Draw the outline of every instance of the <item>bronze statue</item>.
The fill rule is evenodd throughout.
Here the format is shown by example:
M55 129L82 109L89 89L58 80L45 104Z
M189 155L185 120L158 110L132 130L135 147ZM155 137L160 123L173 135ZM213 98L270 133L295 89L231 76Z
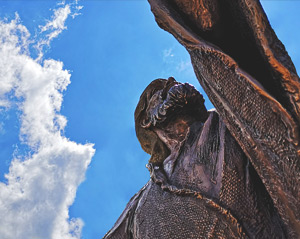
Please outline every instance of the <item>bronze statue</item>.
M300 238L300 162L299 158L300 84L295 68L283 46L274 33L258 0L172 0L148 0L159 26L173 35L188 50L198 80L216 108L215 112L205 110L203 97L191 85L178 83L171 77L167 80L159 79L152 82L142 94L135 112L136 133L143 149L151 155L148 166L152 178L130 201L114 226L104 238L250 238Z

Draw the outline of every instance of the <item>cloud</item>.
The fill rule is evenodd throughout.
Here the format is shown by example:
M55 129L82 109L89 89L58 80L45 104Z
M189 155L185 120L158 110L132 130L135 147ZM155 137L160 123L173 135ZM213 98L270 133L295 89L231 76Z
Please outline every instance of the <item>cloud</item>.
M162 52L162 59L165 65L165 71L163 74L181 75L184 78L188 78L183 80L185 80L185 81L190 79L190 78L194 77L193 67L192 66L191 61L189 56L183 47L179 46L173 46L173 47L165 49Z
M50 21L49 19L46 24L42 26L39 26L40 30L39 35L40 39L37 43L35 47L38 51L38 56L37 60L40 60L43 56L43 51L44 47L49 47L52 40L56 38L63 30L67 29L65 23L68 17L70 16L73 18L81 14L79 12L83 7L84 6L77 5L77 1L70 4L65 4L65 2L62 2L57 5L63 6L61 7L53 10L53 15Z
M163 52L163 61L166 62L172 61L173 56L174 58L173 49L171 48L167 48L169 49L164 49Z
M9 168L9 173L5 175L7 182L0 182L0 239L31 239L35 238L48 239L79 239L84 222L78 218L69 218L69 208L75 199L77 187L84 179L87 168L95 151L92 144L81 145L66 138L63 133L67 120L60 112L63 99L62 93L70 83L70 73L63 69L63 63L52 59L42 60L43 44L48 44L64 30L66 18L74 12L71 4L63 4L55 10L53 18L40 28L42 32L48 32L43 40L32 39L25 26L21 24L18 15L13 21L0 21L0 109L4 110L15 106L20 113L20 138L23 144L27 145L31 152L27 155L21 155L16 152ZM33 60L28 49L31 44L35 44L41 50L39 58Z
M179 72L188 71L193 72L193 70L190 60L186 61L181 60L178 64L177 63L176 70Z

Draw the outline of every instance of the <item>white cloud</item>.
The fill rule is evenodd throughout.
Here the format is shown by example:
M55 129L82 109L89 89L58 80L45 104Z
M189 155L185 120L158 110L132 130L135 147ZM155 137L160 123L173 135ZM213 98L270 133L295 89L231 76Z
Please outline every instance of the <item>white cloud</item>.
M193 70L192 65L190 60L186 61L181 60L178 64L177 63L176 70L179 72L188 71L193 72Z
M162 59L165 65L163 75L169 76L172 74L173 76L177 75L185 81L192 79L190 78L195 78L194 75L193 69L190 58L185 49L181 46L172 46L174 47L167 48L162 51Z
M166 62L172 61L173 56L174 58L173 49L171 48L167 48L169 49L164 49L163 52L163 61Z
M69 5L66 5L62 7L54 10L54 14L51 21L48 21L46 25L42 26L40 26L42 32L49 30L58 30L62 31L62 30L66 29L65 22L69 15L71 11Z
M35 60L31 58L28 49L29 44L35 43L25 26L21 25L17 15L16 19L9 22L0 21L0 107L4 109L15 104L11 100L12 95L18 102L17 106L21 114L20 123L21 121L20 135L21 139L31 150L30 156L18 155L17 150L8 172L5 176L8 183L0 183L0 239L79 239L83 224L82 220L77 218L70 219L68 209L73 202L75 198L77 188L84 179L87 168L94 153L93 144L82 145L71 141L61 134L67 122L66 118L59 113L63 99L62 94L70 82L70 73L63 69L63 63L52 59L41 62L42 57ZM47 36L44 40L47 44L65 28L65 21L72 12L70 5L63 5L58 9L54 11L54 17L42 27L42 31L47 31Z
M64 30L68 28L65 25L66 19L70 16L73 18L81 14L79 12L83 7L84 6L77 5L77 1L70 4L65 4L64 0L63 2L59 3L60 8L56 9L53 10L53 14L52 19L47 21L47 23L43 26L39 26L40 30L39 34L41 39L37 42L36 46L35 46L38 51L38 56L37 60L40 60L43 56L43 50L45 46L48 47L53 39L54 39Z

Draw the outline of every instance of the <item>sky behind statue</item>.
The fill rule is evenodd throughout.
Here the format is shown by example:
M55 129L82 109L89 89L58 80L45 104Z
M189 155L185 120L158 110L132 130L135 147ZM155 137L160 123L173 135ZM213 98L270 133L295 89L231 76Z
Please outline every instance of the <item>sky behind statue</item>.
M176 80L193 84L203 93L194 75L188 55L172 36L158 27L151 12L147 1L81 1L77 2L31 1L4 1L0 2L0 36L1 40L0 51L2 56L0 71L0 142L1 146L0 163L0 212L7 217L0 219L0 231L7 224L12 228L5 228L7 238L31 238L28 231L43 238L61 238L65 235L87 239L103 236L111 227L129 200L150 178L145 165L150 156L143 152L135 136L133 114L141 92L154 78L174 76ZM298 45L300 41L300 17L298 13L300 1L262 1L263 6L276 33L287 49L298 71L300 66L300 55ZM213 107L206 98L206 105L208 109ZM15 235L17 229L21 236Z

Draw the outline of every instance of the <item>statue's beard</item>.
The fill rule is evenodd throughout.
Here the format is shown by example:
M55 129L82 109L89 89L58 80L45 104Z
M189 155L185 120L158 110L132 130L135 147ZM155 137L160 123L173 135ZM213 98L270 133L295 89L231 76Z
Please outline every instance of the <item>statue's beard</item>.
M153 95L150 101L146 111L147 117L144 121L142 127L147 128L151 126L162 126L168 123L173 120L177 117L181 115L189 115L193 117L197 120L204 122L207 118L207 111L204 105L204 100L202 95L191 85L187 83L182 84L175 81L173 82L168 82L164 88Z

